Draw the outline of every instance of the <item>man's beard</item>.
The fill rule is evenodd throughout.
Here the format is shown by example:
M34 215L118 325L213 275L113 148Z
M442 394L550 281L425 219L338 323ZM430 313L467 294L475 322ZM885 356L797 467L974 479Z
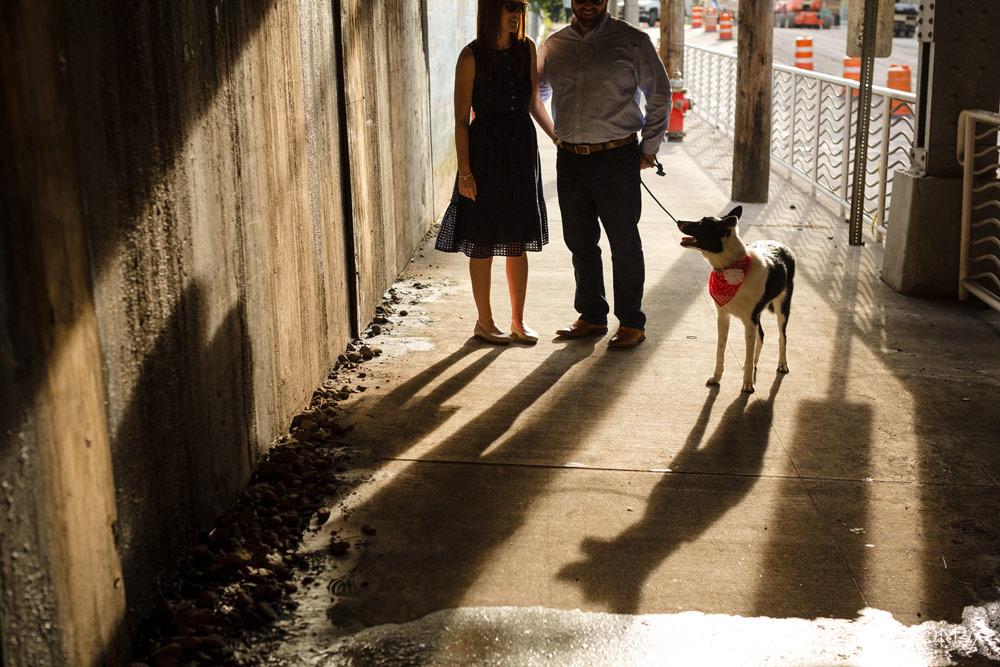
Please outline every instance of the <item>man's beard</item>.
M581 9L585 8L589 11L595 8L591 5L582 5L579 7L573 4L573 12L576 19L583 28L589 30L597 26L608 12L608 6L606 2L602 7L596 8L596 11L591 18L586 18L581 15Z

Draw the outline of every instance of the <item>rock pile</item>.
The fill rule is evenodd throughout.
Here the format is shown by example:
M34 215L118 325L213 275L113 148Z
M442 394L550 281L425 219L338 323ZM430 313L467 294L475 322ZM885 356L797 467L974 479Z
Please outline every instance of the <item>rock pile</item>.
M350 429L341 425L338 403L365 389L363 363L381 354L381 350L357 341L350 343L326 381L314 393L308 409L294 417L290 431L281 437L259 464L248 488L183 560L164 600L142 625L136 642L132 667L162 667L243 664L231 647L245 635L263 631L295 604L286 595L295 591L295 570L305 571L310 565L297 550L307 529L321 527L330 516L330 508L343 488L339 475L347 470L352 456L345 438Z

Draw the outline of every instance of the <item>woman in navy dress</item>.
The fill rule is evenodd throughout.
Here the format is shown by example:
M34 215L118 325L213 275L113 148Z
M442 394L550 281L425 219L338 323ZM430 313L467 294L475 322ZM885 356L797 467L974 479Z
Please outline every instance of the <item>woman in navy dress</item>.
M556 140L552 122L538 95L535 43L524 35L527 3L519 0L479 0L477 39L463 49L457 62L455 90L456 140L458 171L452 201L444 216L436 244L437 250L465 253L470 259L470 275L478 316L473 335L488 341L502 344L513 340L536 343L538 335L523 321L528 272L527 251L540 251L548 241L547 214L543 196L536 133L531 116L551 139ZM511 305L510 333L504 331L494 321L490 303L490 290L493 256L506 256L506 269Z

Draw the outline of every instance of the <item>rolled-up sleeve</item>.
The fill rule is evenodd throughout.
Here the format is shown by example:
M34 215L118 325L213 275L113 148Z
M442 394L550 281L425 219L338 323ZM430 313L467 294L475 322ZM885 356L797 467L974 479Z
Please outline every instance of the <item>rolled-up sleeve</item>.
M662 143L666 130L672 103L671 88L669 78L656 50L648 37L636 49L635 68L639 88L646 99L645 116L645 123L641 133L640 148L643 153L656 154Z

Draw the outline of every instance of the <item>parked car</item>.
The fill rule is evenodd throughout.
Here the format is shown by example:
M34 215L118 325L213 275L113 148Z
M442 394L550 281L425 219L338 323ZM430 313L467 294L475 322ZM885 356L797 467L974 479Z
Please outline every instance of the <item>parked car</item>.
M895 2L895 9L893 31L893 35L897 37L911 37L915 33L919 14L919 9L917 5L903 2Z
M638 0L639 17L639 21L653 25L659 19L660 5L660 0ZM618 0L618 16L623 18L624 12L624 0Z

